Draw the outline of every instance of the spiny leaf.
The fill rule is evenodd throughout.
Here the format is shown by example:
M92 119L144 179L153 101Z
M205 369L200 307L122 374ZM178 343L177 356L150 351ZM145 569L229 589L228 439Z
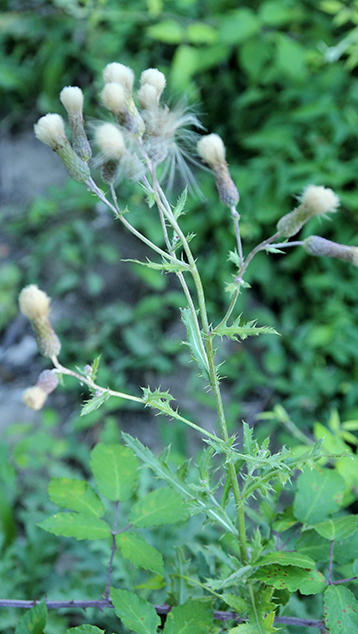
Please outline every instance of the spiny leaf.
M186 271L189 269L189 265L182 261L177 260L177 262L163 260L163 263L157 263L150 261L148 258L146 263L135 259L126 259L125 262L131 262L151 269L169 272L175 272Z
M173 214L176 220L184 213L184 207L186 203L187 199L188 190L185 188L182 193L179 197L176 204L175 208L173 210Z
M240 325L240 317L238 317L231 326L224 325L214 331L214 335L217 335L221 337L226 336L233 340L239 341L240 339L245 340L249 336L256 336L262 334L279 334L271 327L256 327L256 320Z
M83 416L97 409L103 405L110 397L109 391L105 391L98 396L94 396L82 406L81 413L80 415Z
M191 311L188 307L181 310L182 320L186 328L188 341L186 343L189 347L193 358L199 366L202 375L208 382L210 379L209 370L209 366L202 340L201 335L198 334L195 320Z

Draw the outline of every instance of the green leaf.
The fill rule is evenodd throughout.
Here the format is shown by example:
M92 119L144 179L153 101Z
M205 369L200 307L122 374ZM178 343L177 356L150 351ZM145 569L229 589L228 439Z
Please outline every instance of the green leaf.
M182 25L176 20L164 20L152 26L148 27L147 34L153 39L170 44L177 44L181 43L185 36L185 31Z
M341 585L330 585L326 590L324 594L324 614L325 624L331 634L350 634L358 631L358 602L351 591Z
M123 556L131 562L135 567L150 570L155 573L162 576L164 575L164 565L161 553L155 548L149 545L143 537L134 533L126 531L120 534L116 535L116 543Z
M329 519L313 526L314 530L321 536L331 541L334 540L342 540L349 537L357 531L357 515L351 515L353 516L342 517L333 519Z
M262 567L253 574L251 578L260 580L278 589L287 589L291 592L298 590L303 594L316 594L322 592L326 586L325 578L318 570L307 570L293 566L282 566L278 564Z
M176 220L184 213L184 209L187 199L188 190L185 188L182 193L179 197L177 201L176 205L173 210L173 214Z
M277 552L269 553L260 558L256 563L255 561L255 566L262 566L270 564L277 563L283 566L292 565L297 567L311 570L315 568L315 561L308 556L295 552L282 552Z
M63 478L53 478L50 482L48 490L50 500L62 508L66 508L75 511L81 512L88 515L93 515L100 518L105 512L105 508L100 499L93 489L86 481Z
M164 634L205 634L210 631L213 626L213 612L211 606L200 600L189 600L181 605L173 608L169 613L167 617L164 629Z
M188 505L182 499L179 494L166 487L153 491L140 500L132 507L129 518L131 523L139 527L147 527L174 523L186 520L189 516L189 512Z
M199 335L197 331L197 326L191 310L188 307L181 310L182 320L186 328L188 341L186 343L190 349L192 357L196 362L200 368L201 374L205 379L209 381L209 367L201 334Z
M297 478L297 490L294 502L294 514L297 520L305 524L314 524L324 520L332 513L336 512L339 508L345 489L345 483L342 477L336 472L332 470L318 468L313 470L307 469Z
M132 495L138 484L138 474L139 464L132 450L119 444L108 444L98 443L91 452L90 462L90 466L95 478L98 489L100 494L113 501L124 501L129 499Z
M134 259L121 260L125 262L130 262L155 270L170 272L175 272L186 271L190 268L189 265L182 261L178 261L176 262L163 260L162 264L153 262L148 259L147 262L142 262L138 260Z
M58 513L37 524L41 528L58 536L73 537L78 540L84 539L89 540L109 538L111 534L109 525L101 519L80 513Z
M201 22L194 22L196 23L189 24L187 28L187 36L189 40L193 44L215 44L218 40L218 34L217 30L213 27L205 23Z
M89 625L85 624L87 625L79 625L76 627L71 627L67 630L66 634L103 634L105 630L100 630L99 628L94 625Z
M305 79L307 75L306 62L306 53L305 48L291 37L280 32L277 36L277 64L280 70L286 75L295 80L301 81Z
M246 600L236 595L229 593L223 593L222 597L226 604L238 614L241 615L246 614L249 606Z
M42 602L29 610L23 615L17 625L15 630L15 634L42 634L46 626L47 618L47 608L46 603Z
M110 397L108 391L104 392L98 396L94 396L82 406L81 413L80 415L83 416L97 409L103 405Z
M240 325L240 317L238 317L231 326L222 325L219 329L215 329L214 334L221 337L226 336L233 340L239 341L239 339L244 340L249 336L256 336L262 334L279 334L271 327L256 327L256 321L247 322L247 323Z
M221 21L219 29L219 33L220 41L229 45L234 45L244 41L256 33L257 33L260 27L260 21L251 9L245 7L226 13Z
M110 588L110 596L114 606L116 614L126 627L138 634L154 634L161 622L160 618L157 614L155 609L150 603L133 593L128 591Z

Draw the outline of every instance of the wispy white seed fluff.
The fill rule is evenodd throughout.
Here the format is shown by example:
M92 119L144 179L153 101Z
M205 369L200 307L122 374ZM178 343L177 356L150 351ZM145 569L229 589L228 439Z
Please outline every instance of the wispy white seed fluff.
M155 87L150 84L143 84L139 89L137 93L137 97L139 105L143 108L155 107L159 105L159 96L157 91Z
M39 119L38 121L34 126L34 131L37 138L42 142L48 145L54 149L67 140L65 132L64 120L60 115L49 113Z
M124 88L130 92L132 91L134 80L134 73L131 68L116 62L114 62L109 64L104 68L103 73L103 78L105 83L115 82L121 84Z
M101 99L105 107L109 110L115 114L124 113L126 110L126 98L125 91L122 85L118 83L114 82L109 82L105 84L105 85L101 93Z
M83 108L83 103L84 99L82 91L79 87L73 86L64 87L60 93L60 98L61 102L65 108L69 115L75 115L82 114Z
M22 289L19 296L19 304L20 310L31 322L48 316L50 300L49 296L43 291L39 289L37 285L31 284Z
M331 189L320 186L309 185L304 191L300 200L301 205L309 209L311 215L319 215L331 212L336 212L340 204L339 198Z
M152 86L156 89L158 96L162 93L166 85L166 80L165 76L162 72L155 68L150 68L144 71L143 71L140 78L140 82L142 86L147 84Z
M212 167L218 164L225 163L225 155L226 153L224 144L221 138L218 134L212 133L213 134L206 135L201 138L197 144L197 150L200 157L207 163Z
M95 139L104 159L107 160L118 160L122 157L126 150L124 139L120 130L114 125L110 123L104 123L97 128L95 134Z

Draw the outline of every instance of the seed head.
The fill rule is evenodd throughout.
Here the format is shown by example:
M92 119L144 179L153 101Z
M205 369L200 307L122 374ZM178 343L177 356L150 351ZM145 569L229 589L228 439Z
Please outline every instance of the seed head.
M146 109L151 107L155 107L159 106L159 96L157 91L155 87L148 83L149 84L143 84L140 88L137 93L137 97L139 105L143 108Z
M96 128L95 138L102 155L105 160L120 160L126 150L123 136L118 127L110 123L105 123Z
M203 136L197 143L197 151L200 157L210 166L214 173L216 186L221 202L230 208L236 207L239 201L239 193L230 175L227 163L225 159L226 150L223 141L219 135L212 133L212 134Z
M128 92L132 91L134 80L134 73L131 68L119 63L113 62L106 66L103 72L103 78L105 83L115 82L122 85Z
M150 85L155 88L158 98L161 95L166 85L166 79L164 74L155 68L150 68L142 72L140 79L141 86Z
M225 158L226 152L224 144L221 138L218 134L212 133L204 136L198 141L197 146L197 150L200 157L208 164L213 168L217 165L225 163Z
M39 351L42 355L51 359L59 355L61 348L61 344L49 320L49 310L50 298L34 284L25 287L20 293L19 298L20 311L31 321Z
M307 215L310 218L316 215L320 215L331 212L336 212L340 204L339 198L331 189L320 186L309 185L304 191L301 198L301 203L300 207L304 207Z
M69 115L75 115L82 114L83 108L83 102L84 100L82 91L79 87L73 86L64 87L60 93L60 99L62 103Z
M22 396L22 400L25 405L31 409L36 410L40 410L44 405L47 399L47 394L38 386L34 386L28 388L24 391Z
M107 82L104 87L101 94L101 99L105 107L109 110L115 115L124 114L126 111L126 96L125 91L122 85L118 83L114 82Z
M65 132L64 120L60 115L49 113L39 119L37 123L34 126L35 135L40 141L48 145L55 150L60 146L68 142Z

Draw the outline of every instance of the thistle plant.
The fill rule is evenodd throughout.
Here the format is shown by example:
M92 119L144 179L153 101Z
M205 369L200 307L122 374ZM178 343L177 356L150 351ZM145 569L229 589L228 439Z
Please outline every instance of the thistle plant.
M159 458L128 434L123 434L124 445L97 444L91 452L91 467L97 491L86 481L56 478L49 485L50 500L71 512L59 512L39 524L43 529L55 534L78 539L106 539L109 543L109 565L104 597L95 601L68 601L67 606L113 608L125 627L134 632L154 634L164 619L164 634L220 632L228 631L232 634L264 634L291 627L314 627L320 630L354 632L358 626L358 602L348 585L354 586L358 567L352 554L348 574L336 567L335 547L352 544L357 536L357 518L346 513L353 481L346 462L353 458L348 442L336 455L325 446L321 433L313 441L300 432L281 408L265 415L276 417L301 440L300 451L270 452L268 438L259 446L252 430L243 422L242 442L229 434L221 390L221 379L215 355L218 340L225 337L238 341L260 334L276 335L272 328L257 325L254 321L244 322L234 313L240 292L248 292L244 274L258 252L280 252L294 246L313 256L339 258L358 266L357 247L337 244L318 236L290 241L314 217L337 212L340 198L330 189L310 184L304 191L297 207L278 221L276 232L245 254L240 233L239 192L231 177L223 140L215 133L205 135L196 115L181 106L171 109L162 101L166 83L165 75L155 68L143 71L137 93L132 69L113 62L104 69L100 100L113 119L95 125L94 138L97 154L93 161L82 115L83 97L79 87L65 87L59 96L68 114L72 138L68 141L62 116L47 113L35 126L35 135L58 154L73 179L84 184L136 238L152 249L156 259L140 263L144 266L177 275L186 305L181 312L192 357L202 377L204 390L209 388L215 400L218 428L211 432L197 421L184 417L172 403L171 393L145 387L141 396L100 385L96 379L98 358L80 371L64 367L59 360L60 343L49 321L49 297L32 283L20 293L20 309L33 324L40 352L52 361L53 369L43 371L35 385L24 392L25 404L39 410L62 377L70 375L89 388L90 397L81 410L84 416L112 397L137 402L197 431L207 446L195 471L194 483L180 467L176 472L168 467L166 454ZM189 162L199 165L201 160L212 172L220 201L231 211L237 248L229 254L233 267L229 304L219 324L213 324L207 310L200 268L195 255L195 243L186 236L181 225L187 194L195 185ZM215 545L205 536L203 550L212 575L201 576L188 561L171 564L164 561L160 552L148 544L140 529L181 522L201 513L203 536L207 525L215 527ZM155 605L135 591L116 587L112 565L118 551L136 567L155 572L168 588L168 603ZM131 180L144 190L150 213L158 213L163 234L156 244L132 225L130 214L117 194L116 185L121 179ZM299 591L303 597L323 593L324 611L310 619L293 616L290 595ZM142 463L167 484L142 497L138 491L138 467ZM173 184L179 172L187 187L173 206L164 188ZM296 480L292 505L281 509L277 500L287 485L291 488L298 469L301 473ZM57 601L47 601L33 608L38 618L44 620L47 607L59 607ZM129 500L134 501L124 525L120 524L120 506ZM114 521L102 520L107 508L102 497L114 504ZM92 173L99 166L104 186L98 185ZM18 607L32 607L28 603L17 601ZM178 592L178 581L186 593Z

